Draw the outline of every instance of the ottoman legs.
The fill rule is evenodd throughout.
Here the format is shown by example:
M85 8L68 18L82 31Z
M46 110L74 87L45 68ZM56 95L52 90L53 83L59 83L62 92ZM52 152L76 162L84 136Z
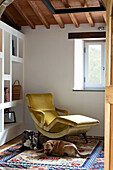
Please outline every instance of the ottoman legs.
M83 136L86 142L87 144L88 142L88 140L86 136L86 133L82 133Z

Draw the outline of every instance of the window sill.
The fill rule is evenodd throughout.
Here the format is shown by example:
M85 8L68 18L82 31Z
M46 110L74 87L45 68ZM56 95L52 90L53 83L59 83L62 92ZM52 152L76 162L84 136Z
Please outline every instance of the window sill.
M80 92L105 92L105 90L99 90L101 89L97 90L87 90L89 89L85 90L86 89L80 90L74 90L74 89L71 91Z

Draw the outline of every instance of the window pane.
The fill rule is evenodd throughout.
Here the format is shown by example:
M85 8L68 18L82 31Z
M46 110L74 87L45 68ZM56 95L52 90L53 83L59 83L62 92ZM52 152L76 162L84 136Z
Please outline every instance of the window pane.
M88 84L101 84L101 45L89 45L88 48L89 46L88 51Z

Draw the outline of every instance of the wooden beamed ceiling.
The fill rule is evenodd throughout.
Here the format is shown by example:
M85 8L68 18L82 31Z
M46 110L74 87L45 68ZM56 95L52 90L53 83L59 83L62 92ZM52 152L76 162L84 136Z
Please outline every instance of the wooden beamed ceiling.
M50 11L44 4L41 0L14 0L14 2L7 7L2 16L1 19L3 21L17 29L21 29L21 26L29 26L33 29L35 29L35 26L38 25L43 25L48 29L49 29L51 25L59 25L60 28L64 28L66 24L75 24L73 25L77 28L79 28L80 24L87 23L92 27L96 26L95 25L95 23L106 23L106 12L101 11L101 12L74 13L62 14L52 14ZM102 3L102 1L100 0L50 0L50 1L52 5L55 9L84 8L93 7L100 7Z

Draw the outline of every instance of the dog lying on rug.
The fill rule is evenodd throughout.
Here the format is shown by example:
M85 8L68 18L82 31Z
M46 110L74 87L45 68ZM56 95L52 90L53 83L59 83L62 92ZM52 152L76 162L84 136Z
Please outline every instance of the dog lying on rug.
M39 135L31 130L27 130L23 132L24 135L22 139L22 147L19 149L22 151L31 149L34 150L38 149L38 137L37 136Z
M89 154L84 154L80 153L75 144L74 144L70 142L59 140L51 140L47 141L47 142L43 144L44 148L40 150L36 151L38 152L42 152L43 151L46 155L50 156L50 155L54 156L58 156L60 157L64 156L75 157L77 154L81 157L85 157L91 155Z
M91 155L89 154L84 154L80 153L78 149L75 144L74 144L70 142L59 140L48 140L47 142L43 143L43 148L39 150L38 149L38 134L34 132L31 130L28 130L24 131L24 137L22 139L22 146L19 150L23 151L26 150L32 149L33 150L37 150L37 153L42 152L47 155L56 156L61 156L59 157L65 156L74 157L78 154L81 157L85 157Z

